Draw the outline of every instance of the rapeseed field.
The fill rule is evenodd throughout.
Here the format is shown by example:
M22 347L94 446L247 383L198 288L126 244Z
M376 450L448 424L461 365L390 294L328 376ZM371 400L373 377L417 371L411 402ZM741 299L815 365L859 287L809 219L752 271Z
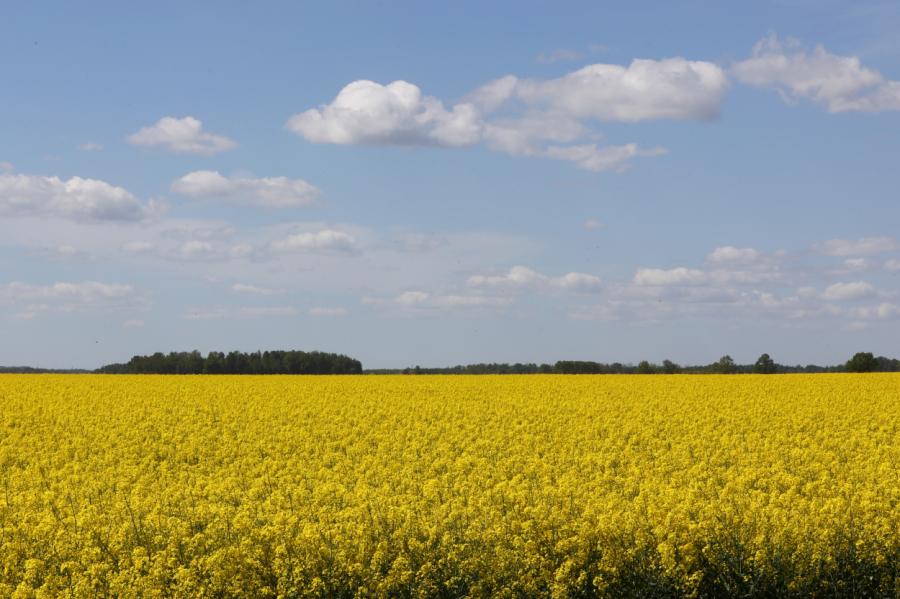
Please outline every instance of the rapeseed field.
M365 376L327 377L27 375L0 375L0 597L276 597L899 596L900 580L900 374L770 376Z

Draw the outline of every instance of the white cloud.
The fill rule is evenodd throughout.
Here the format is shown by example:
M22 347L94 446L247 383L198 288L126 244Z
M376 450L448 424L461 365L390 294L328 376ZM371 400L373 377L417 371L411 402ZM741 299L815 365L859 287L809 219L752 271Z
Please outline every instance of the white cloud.
M519 80L511 93L529 105L547 109L581 119L594 119L606 121L635 122L660 119L689 120L707 120L717 117L728 87L727 75L720 67L710 62L691 61L679 57L660 60L634 59L628 67L611 64L592 64L559 78L550 80Z
M601 288L601 281L598 277L586 273L570 272L559 277L553 278L523 266L513 266L508 273L501 275L475 275L468 278L467 285L474 288L492 289L508 291L547 291L555 289L579 293L594 292Z
M832 284L825 289L822 294L823 298L830 301L838 301L859 299L870 296L875 294L875 289L870 283L859 282L840 282Z
M606 224L601 221L594 219L588 219L583 222L583 227L588 230L596 230L600 229L605 228Z
M184 320L208 320L241 319L273 318L288 317L294 316L298 313L295 307L287 306L253 307L243 307L231 308L223 306L210 306L208 307L201 307L193 309L183 315Z
M593 275L576 272L570 272L554 280L555 284L568 291L584 293L598 291L601 287L601 279Z
M900 260L896 259L890 259L885 262L884 268L889 271L900 271Z
M546 150L541 146L546 142L563 143L573 142L590 134L588 129L576 119L564 115L538 112L533 112L520 116L497 119L485 124L484 139L490 149L516 156L541 156L546 154Z
M110 284L93 281L77 282L59 282L49 285L35 285L19 282L0 284L0 305L7 305L19 310L18 316L22 318L30 318L40 313L49 312L68 312L124 309L142 307L146 302L133 286L125 284Z
M90 141L80 144L78 147L79 150L84 151L99 151L104 148L103 144L95 142Z
M492 112L508 101L513 96L519 81L517 77L513 75L508 75L488 82L466 96L465 101L474 105L483 113Z
M13 164L9 162L1 161L0 162L0 172L11 172L15 170L15 168Z
M439 99L424 95L417 86L400 80L386 85L363 80L346 85L331 103L296 114L287 121L287 128L315 143L460 147L485 142L490 149L516 156L542 157L569 161L586 170L622 172L632 158L664 155L665 148L642 148L634 143L600 146L596 142L599 136L585 125L590 120L633 122L656 119L710 119L716 117L727 90L727 79L722 69L713 63L672 58L661 60L635 60L628 66L593 64L553 80L520 79L512 74L486 83L448 110ZM509 108L500 116L487 120L488 115L502 108Z
M706 273L700 270L683 267L678 267L669 270L650 268L639 268L636 273L633 280L635 284L645 286L689 285L695 285L702 284L708 281L708 277Z
M361 301L365 304L383 308L394 309L409 313L425 313L443 311L461 311L491 309L495 309L507 306L511 303L511 298L476 295L448 294L434 294L419 290L404 292L390 299L372 298L366 297Z
M162 146L176 153L186 153L204 155L214 155L234 148L238 144L227 137L203 131L201 121L191 116L180 118L167 116L162 118L154 125L145 127L128 137L129 143L140 146Z
M275 289L240 283L235 283L230 288L233 293L265 296L269 296L284 293L284 290Z
M132 329L141 328L145 326L145 321L138 319L129 319L124 322L122 326L127 329Z
M0 174L0 214L12 216L53 216L84 221L139 221L151 215L157 207L152 203L146 206L127 190L100 180L73 177L64 181L57 177Z
M739 248L732 246L722 246L715 249L707 256L707 261L718 264L726 263L731 264L745 264L754 262L758 259L760 255L758 251L752 248Z
M580 59L582 57L582 53L574 50L561 48L548 53L540 53L536 58L537 62L543 64L551 64L563 61L572 61Z
M874 112L889 110L900 110L900 81L888 80L878 71L863 66L858 57L833 55L820 45L809 51L804 48L795 40L789 39L783 43L773 34L754 45L751 58L733 66L733 71L739 81L752 86L776 88L786 100L807 99L824 107L829 112L859 111Z
M851 312L852 317L865 320L876 319L885 320L900 317L900 306L886 302L873 306L854 308Z
M876 254L900 249L900 244L895 239L885 236L879 236L875 237L868 237L855 240L839 239L832 239L817 247L818 251L826 255L842 257L849 256L858 256Z
M490 276L486 275L476 275L469 277L467 284L472 287L507 289L535 289L548 282L548 277L538 272L524 266L513 266L507 274Z
M599 147L595 144L568 146L550 146L545 150L543 155L551 158L570 161L575 163L581 168L595 172L611 171L616 172L624 172L630 165L630 160L637 157L652 157L666 154L666 150L660 147L652 148L639 148L635 143L623 145Z
M316 307L309 309L308 314L315 317L340 317L345 316L349 313L346 309L338 307Z
M474 105L466 103L458 104L448 111L441 101L431 96L424 96L416 85L403 81L395 81L387 85L360 79L345 86L331 103L293 115L285 125L288 129L314 143L395 145L408 146L442 146L455 147L475 144L480 140L482 124Z
M319 189L303 180L283 177L259 178L240 177L228 178L215 171L204 170L188 173L174 182L171 187L172 191L193 198L211 198L233 200L238 202L276 208L302 206L312 203L319 194Z
M271 245L272 249L279 251L324 252L352 252L357 250L357 240L351 234L332 229L324 229L316 232L309 232L297 233L275 241Z
M848 258L843 261L844 267L849 271L856 271L865 270L869 268L869 264L865 258Z

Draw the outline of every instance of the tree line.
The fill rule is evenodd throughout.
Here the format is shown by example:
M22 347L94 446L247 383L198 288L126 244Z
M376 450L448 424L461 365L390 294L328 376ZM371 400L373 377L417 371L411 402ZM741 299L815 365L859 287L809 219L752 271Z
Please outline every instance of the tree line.
M162 353L158 352L148 356L135 356L125 363L110 364L97 369L95 372L109 374L362 374L362 365L360 361L341 354L319 352L291 351L282 350L245 353L237 351L227 353L211 351L204 357L199 351Z
M641 360L637 365L631 364L566 360L550 363L482 363L440 368L426 368L418 366L401 369L382 369L365 371L371 374L569 374L737 374L745 373L766 374L793 373L856 372L900 372L900 360L880 356L876 357L870 352L858 352L844 364L832 366L778 364L765 352L752 364L738 364L727 354L715 362L705 365L682 366L670 360L665 360L659 364Z

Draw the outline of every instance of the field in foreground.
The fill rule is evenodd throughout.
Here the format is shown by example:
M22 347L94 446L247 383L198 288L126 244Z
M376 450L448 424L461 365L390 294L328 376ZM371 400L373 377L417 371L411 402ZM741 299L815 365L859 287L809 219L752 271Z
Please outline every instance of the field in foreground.
M899 596L900 585L900 374L876 375L700 376L189 377L61 375L9 375L0 377L0 596L522 596Z

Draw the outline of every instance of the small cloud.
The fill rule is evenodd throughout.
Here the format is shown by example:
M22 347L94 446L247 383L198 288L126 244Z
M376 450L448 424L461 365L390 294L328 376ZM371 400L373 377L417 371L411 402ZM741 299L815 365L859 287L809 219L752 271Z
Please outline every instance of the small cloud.
M81 221L140 221L151 217L159 207L152 202L144 204L127 190L101 180L87 179L75 176L63 181L60 177L31 176L20 174L0 174L0 214L15 216L53 216Z
M863 66L858 57L831 54L821 44L808 51L795 39L779 40L774 33L756 43L749 59L735 64L732 70L738 81L748 85L775 89L787 103L805 99L822 106L830 113L851 111L874 112L893 110L900 110L900 81L889 80L876 70Z
M313 307L308 312L309 316L322 317L341 317L346 315L349 313L346 309L338 307Z
M175 181L171 187L173 192L197 199L208 198L230 200L239 203L257 205L272 208L284 208L308 205L314 201L321 190L301 179L290 179L286 177L269 177L265 178L237 177L228 178L215 171L196 171L187 174Z
M818 252L826 255L840 257L852 257L882 253L900 249L900 244L896 239L886 236L875 236L873 237L867 237L854 240L840 239L832 239L816 247Z
M606 227L605 223L599 220L593 219L588 219L583 222L583 228L587 230L598 230Z
M227 137L203 131L202 121L190 116L179 118L167 116L159 120L156 124L145 127L128 137L128 142L133 145L150 147L160 146L176 153L185 153L203 155L214 155L235 148L238 144Z
M832 301L852 300L870 296L875 294L875 289L871 284L864 282L858 281L845 283L841 282L830 285L823 292L822 297L827 300Z
M347 233L331 229L326 229L316 232L297 233L273 242L272 247L276 251L327 252L352 252L356 250L357 242L353 236Z
M760 253L756 250L752 248L739 248L732 246L723 246L717 248L706 257L708 262L720 264L724 263L733 264L745 264L754 262L760 257Z
M894 272L900 272L900 260L896 259L890 259L885 262L884 267L886 270Z
M80 144L78 147L79 150L84 151L99 151L104 148L103 144L95 142L90 141Z
M141 328L145 326L145 322L143 320L135 319L126 320L123 324L123 327L127 329L132 329Z
M691 285L697 285L707 282L708 278L705 272L700 270L683 267L678 267L671 269L639 268L636 273L633 280L636 285L645 286Z
M15 168L13 164L12 163L3 161L4 162L0 162L0 172L11 172L15 170Z

